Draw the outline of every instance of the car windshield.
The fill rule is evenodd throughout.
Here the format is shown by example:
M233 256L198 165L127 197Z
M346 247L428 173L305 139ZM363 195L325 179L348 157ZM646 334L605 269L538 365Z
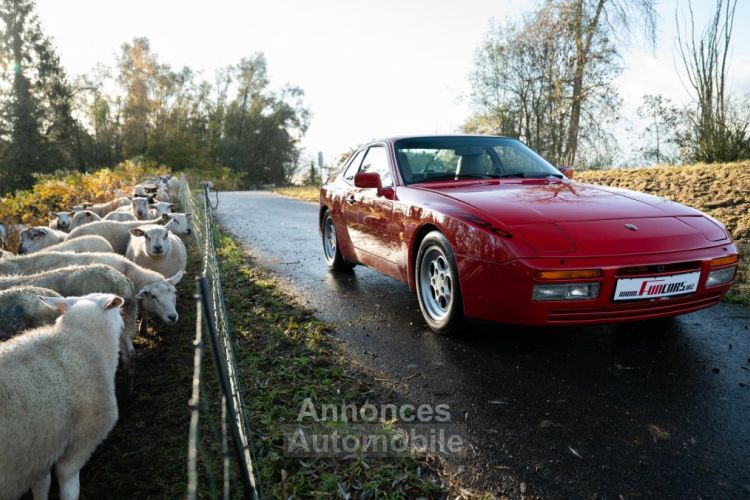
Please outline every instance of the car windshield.
M445 180L502 178L544 178L552 176L562 178L562 174L539 155L519 141L514 139L497 137L435 137L402 139L395 143L395 147L397 162L403 178L407 184L430 181Z

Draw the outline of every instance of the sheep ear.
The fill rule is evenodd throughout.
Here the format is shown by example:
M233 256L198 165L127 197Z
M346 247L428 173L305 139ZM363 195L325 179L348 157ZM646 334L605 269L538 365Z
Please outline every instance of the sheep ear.
M114 295L115 296L109 296L103 305L104 310L108 310L121 307L124 303L124 299L118 296Z
M161 221L167 222L171 220L169 214L162 214L161 219L163 220Z
M188 219L192 217L192 213L186 213L184 214L187 219L188 217Z
M135 297L135 298L139 300L144 298L146 296L146 292L147 293L145 288L142 288L144 289L139 290Z
M129 230L130 234L137 237L141 237L144 236L145 232L142 230L138 228L134 228Z
M171 284L176 286L181 280L184 274L184 271L180 270L173 276L167 279L167 281Z
M48 213L49 217L53 219L58 217L58 213L54 212L50 212Z
M175 209L177 208L177 204L173 203L172 202L169 206L170 209Z
M72 217L73 216L75 215L75 211L70 211L69 210L68 215Z
M66 299L61 297L39 297L39 299L43 305L52 310L56 310L63 314L66 306Z

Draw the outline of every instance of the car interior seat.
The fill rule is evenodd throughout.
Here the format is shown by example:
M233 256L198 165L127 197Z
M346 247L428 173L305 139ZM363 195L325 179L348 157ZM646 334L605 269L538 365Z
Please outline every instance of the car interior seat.
M475 154L470 155L464 155L459 158L457 172L457 176L462 175L486 175L486 170L481 155Z

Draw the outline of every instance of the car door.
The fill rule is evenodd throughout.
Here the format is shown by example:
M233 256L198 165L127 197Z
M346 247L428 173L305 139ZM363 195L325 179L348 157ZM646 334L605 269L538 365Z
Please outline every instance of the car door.
M393 209L394 179L387 148L379 143L369 147L362 161L359 172L374 172L379 174L384 192L378 195L377 190L373 188L359 190L357 200L359 208L358 219L359 238L354 248L368 253L370 258L386 261L391 264L394 262L394 250L396 246L392 232L391 222Z
M346 189L341 207L342 218L346 227L346 231L355 250L358 246L358 242L362 236L362 232L359 226L358 219L360 210L361 194L362 190L354 186L354 177L358 172L364 156L366 149L355 152L343 175L343 181L346 185Z

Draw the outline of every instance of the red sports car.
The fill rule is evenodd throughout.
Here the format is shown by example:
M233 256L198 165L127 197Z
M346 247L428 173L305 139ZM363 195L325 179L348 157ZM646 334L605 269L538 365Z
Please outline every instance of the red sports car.
M526 325L550 325L606 323L666 317L695 311L718 303L730 288L737 268L738 250L722 224L699 211L665 199L633 191L583 184L570 180L573 171L559 171L517 139L489 136L431 136L391 138L373 142L358 149L320 191L320 225L325 260L332 270L348 270L361 263L403 282L416 291L425 322L437 333L454 333L465 318Z

